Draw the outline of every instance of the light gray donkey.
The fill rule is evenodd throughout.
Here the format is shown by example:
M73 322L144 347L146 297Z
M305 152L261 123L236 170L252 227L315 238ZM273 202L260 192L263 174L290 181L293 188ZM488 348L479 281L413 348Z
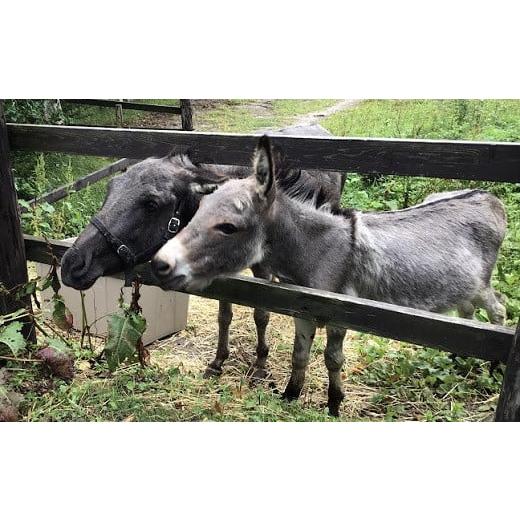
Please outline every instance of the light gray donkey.
M204 288L217 276L239 272L249 266L259 264L285 282L442 313L457 308L463 317L472 318L476 306L484 307L493 323L504 323L505 311L490 285L491 274L506 230L506 217L503 205L495 196L477 189L434 195L420 204L403 210L383 212L361 212L345 209L341 215L335 215L290 198L277 188L275 177L276 166L268 138L263 136L255 153L255 175L241 180L232 180L204 199L191 222L179 235L161 248L151 263L164 289ZM328 407L331 415L338 415L343 395L340 373L344 360L342 345L346 330L327 325L327 343L324 355L329 376ZM298 398L303 385L316 323L295 318L296 330L292 360L292 373L283 397L290 399Z

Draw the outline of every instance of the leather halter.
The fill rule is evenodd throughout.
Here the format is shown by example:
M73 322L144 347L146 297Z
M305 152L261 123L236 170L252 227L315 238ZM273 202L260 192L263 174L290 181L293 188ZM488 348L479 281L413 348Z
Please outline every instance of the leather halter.
M145 260L179 232L181 221L180 222L181 204L179 203L168 223L166 230L158 244L137 253L116 236L112 234L96 215L90 221L102 235L115 253L119 257L127 271L132 267Z

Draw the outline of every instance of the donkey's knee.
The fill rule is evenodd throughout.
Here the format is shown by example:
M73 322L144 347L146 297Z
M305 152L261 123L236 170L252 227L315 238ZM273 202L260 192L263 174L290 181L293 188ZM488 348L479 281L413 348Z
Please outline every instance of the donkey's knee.
M504 324L506 317L506 309L502 302L505 302L505 297L491 288L489 287L482 292L478 297L478 301L485 310L491 323L500 325Z
M260 359L267 358L269 351L266 341L266 331L269 321L270 317L270 313L261 309L254 309L254 319L257 331L257 337L258 341L257 346L257 357Z
M469 319L473 319L475 310L475 306L469 301L464 301L457 306L458 315L463 318Z
M255 307L254 312L254 320L257 327L257 328L265 330L269 322L270 317L270 313L269 312L262 309L256 309Z

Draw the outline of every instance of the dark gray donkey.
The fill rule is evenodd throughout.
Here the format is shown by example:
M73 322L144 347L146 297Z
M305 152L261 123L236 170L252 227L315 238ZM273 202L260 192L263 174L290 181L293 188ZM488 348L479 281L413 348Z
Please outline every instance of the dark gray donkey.
M236 273L251 265L258 265L289 283L437 312L458 308L463 317L472 318L475 306L484 307L493 323L504 323L505 311L490 285L490 279L506 229L506 217L502 203L494 195L478 190L467 190L434 195L421 204L403 210L384 212L363 212L344 210L341 215L335 215L287 197L277 186L276 178L281 177L267 137L262 137L255 155L255 175L245 179L230 181L203 200L196 214L187 227L157 253L151 264L165 289L203 288L219 275ZM327 343L324 355L329 377L328 404L330 414L338 415L343 393L340 372L344 360L342 345L346 330L327 325ZM303 385L316 323L295 318L295 335L291 377L283 396L289 399L298 398Z
M204 194L212 191L227 180L248 177L252 171L251 167L237 167L193 164L186 155L174 155L162 158L150 158L133 166L110 182L107 196L102 208L85 229L62 259L62 279L65 284L79 290L88 289L100 276L113 274L151 259L155 252L189 222L195 213ZM292 197L309 201L316 205L326 203L334 207L338 206L345 178L337 172L329 172L324 176L318 176L309 171L289 170L279 181L282 189ZM229 355L228 342L232 311L231 304L219 302L219 336L216 356L206 371L206 375L219 374L222 370L222 365ZM258 335L257 356L253 376L260 379L266 376L265 368L268 352L265 335L269 314L261 309L253 311ZM286 128L276 133L291 135L331 135L319 125ZM267 279L272 275L260 266L253 265L252 269L255 276Z

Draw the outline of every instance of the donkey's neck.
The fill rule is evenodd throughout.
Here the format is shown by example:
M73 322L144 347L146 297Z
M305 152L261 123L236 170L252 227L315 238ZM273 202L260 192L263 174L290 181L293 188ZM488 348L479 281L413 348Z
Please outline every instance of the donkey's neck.
M352 223L350 219L333 215L316 209L308 204L295 201L284 194L277 194L266 227L266 251L264 261L272 272L282 280L304 286L338 291L344 287L346 276L343 267L350 251L352 240Z

